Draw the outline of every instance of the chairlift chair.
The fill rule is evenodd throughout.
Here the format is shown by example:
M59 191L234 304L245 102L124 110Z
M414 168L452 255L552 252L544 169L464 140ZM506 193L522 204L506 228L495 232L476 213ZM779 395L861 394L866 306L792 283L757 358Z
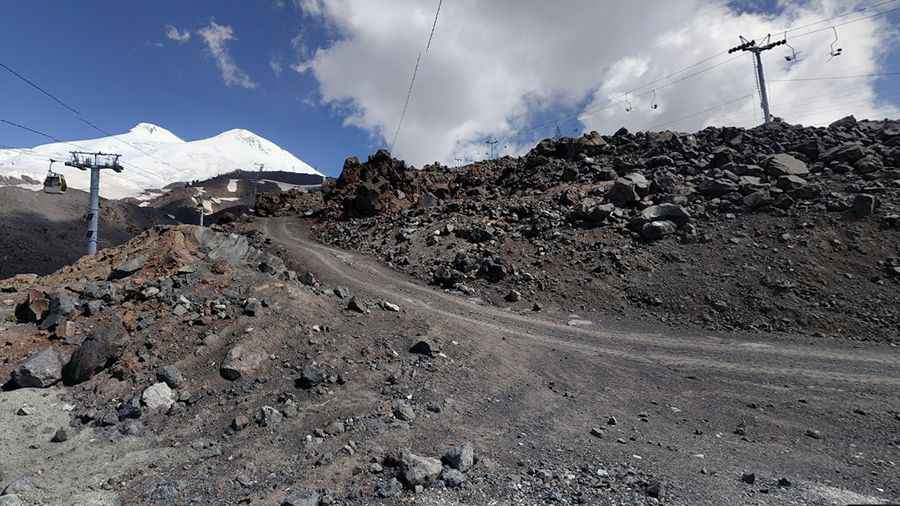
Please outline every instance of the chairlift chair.
M831 57L829 60L841 55L843 50L839 47L835 48L835 46L838 42L838 33L835 26L833 26L834 40L831 44L829 53Z
M626 104L625 111L627 112L631 112L633 108L632 105L630 98L626 98Z
M52 165L57 161L52 159L51 158L47 175L45 178L43 185L43 189L44 193L53 194L61 194L67 191L67 186L65 178L63 175L52 171Z
M655 89L652 90L651 103L650 107L653 111L654 110L658 109L658 104L656 101L656 94Z
M797 62L799 59L799 54L794 47L790 45L787 41L787 33L786 31L783 40L785 45L791 50L791 54L784 57L787 62Z

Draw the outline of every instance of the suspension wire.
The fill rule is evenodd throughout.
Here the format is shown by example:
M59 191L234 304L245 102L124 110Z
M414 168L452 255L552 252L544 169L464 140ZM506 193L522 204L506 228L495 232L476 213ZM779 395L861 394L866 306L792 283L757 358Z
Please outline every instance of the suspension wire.
M405 100L402 109L401 114L393 135L392 140L389 146L389 151L393 151L399 136L413 93L415 83L420 67L422 63L423 53L419 51L416 61ZM443 0L439 0L435 14L433 24L425 46L425 56L429 51L435 31Z
M35 82L4 63L0 62L0 68L2 68L48 97L65 109L73 113L78 120L97 131L140 152L145 155L169 166L174 169L179 170L164 160L159 159L135 145L130 143L103 129L87 119L79 110L70 105ZM160 174L152 170L140 167L132 163L128 163L133 167L146 172L160 179L164 179ZM66 142L57 139L56 142Z
M899 0L885 0L860 8L851 10L836 16L830 18L824 19L800 26L794 27L790 27L774 31L771 33L788 33L804 29L809 27L828 22L848 16L859 13L898 1Z
M884 73L877 73L863 74L839 76L827 76L803 78L777 79L771 79L770 82L786 82L809 81L839 80L860 78L885 77L900 76L900 72L888 72Z
M648 127L648 130L653 129L672 124L681 122L688 119L716 110L726 107L729 105L746 100L755 96L755 93L751 92L744 95L713 106L677 119L655 124Z

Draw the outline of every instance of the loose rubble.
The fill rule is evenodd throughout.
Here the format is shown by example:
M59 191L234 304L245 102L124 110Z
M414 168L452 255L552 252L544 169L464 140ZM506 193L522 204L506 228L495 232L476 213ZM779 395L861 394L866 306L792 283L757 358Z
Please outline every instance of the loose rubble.
M849 116L826 128L789 125L779 120L753 129L711 127L695 133L617 131L613 136L591 132L580 137L543 140L525 156L485 161L458 168L427 166L418 171L380 150L364 162L349 157L340 178L325 191L323 207L314 215L322 241L367 253L423 280L465 296L477 295L494 303L574 305L611 315L639 319L648 314L666 325L701 327L724 331L787 332L862 340L896 340L893 321L900 317L896 270L881 268L900 257L900 139L897 121L859 121ZM726 302L727 310L710 307L709 300Z

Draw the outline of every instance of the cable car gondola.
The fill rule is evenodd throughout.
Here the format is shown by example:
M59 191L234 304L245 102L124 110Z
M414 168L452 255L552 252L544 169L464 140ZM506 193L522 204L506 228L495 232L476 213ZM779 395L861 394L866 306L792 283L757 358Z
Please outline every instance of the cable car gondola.
M52 165L57 161L52 159L51 158L49 168L43 184L43 192L50 194L59 194L64 193L67 189L67 184L63 175L52 171Z

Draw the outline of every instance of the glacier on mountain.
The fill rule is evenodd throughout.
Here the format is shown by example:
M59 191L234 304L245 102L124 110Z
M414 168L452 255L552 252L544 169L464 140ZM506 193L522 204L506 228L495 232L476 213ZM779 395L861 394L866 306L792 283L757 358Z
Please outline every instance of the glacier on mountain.
M102 197L115 199L138 196L146 189L161 188L172 183L206 179L236 170L255 171L258 164L264 164L264 171L279 171L323 175L317 170L274 143L247 130L233 129L209 138L191 141L185 141L166 129L150 123L139 123L127 133L100 138L39 145L33 148L11 149L0 149L0 177L20 178L25 175L42 181L46 174L50 158L65 162L73 150L122 154L121 161L124 172L103 171L100 192ZM84 190L89 189L89 172L55 163L52 170L64 173L69 187Z

